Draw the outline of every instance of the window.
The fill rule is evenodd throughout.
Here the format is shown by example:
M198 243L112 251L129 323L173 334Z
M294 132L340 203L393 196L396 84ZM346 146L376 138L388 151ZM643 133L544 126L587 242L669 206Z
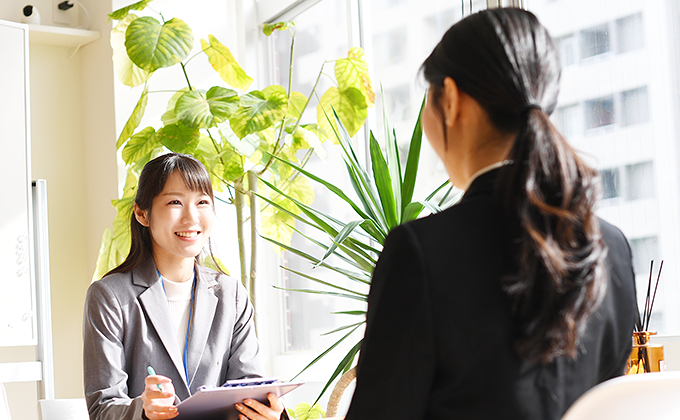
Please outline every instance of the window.
M408 39L407 34L407 26L400 26L385 32L374 35L373 39L374 53L375 61L384 65L393 65L404 61L407 51L406 47Z
M677 38L677 24L671 17L680 15L680 2L670 0L626 1L615 7L585 7L586 3L554 2L550 0L531 0L530 8L560 44L560 54L565 65L562 87L554 119L556 126L565 132L569 131L566 114L568 109L576 105L582 107L577 116L582 119L582 131L587 136L569 135L567 140L590 162L600 170L603 188L603 200L598 209L598 215L617 226L627 235L632 247L639 292L647 283L651 258L655 259L655 270L662 258L668 261L680 261L680 214L676 205L680 200L680 129L676 122L680 120L680 109L674 106L680 93L677 82L676 63L680 61L680 50L667 43ZM664 265L659 292L650 328L662 334L680 335L680 267L668 262ZM573 63L569 57L570 42L576 43L573 53L576 57Z
M575 34L570 34L557 39L555 43L559 50L560 55L561 63L563 67L567 67L573 65L577 63L577 39Z
M621 120L623 126L638 124L650 121L649 120L649 106L646 86L637 89L626 91L621 94L622 119Z
M612 96L608 96L602 98L586 101L584 111L585 113L586 129L592 129L607 126L615 123L614 114L614 101Z
M655 196L654 170L652 162L645 162L628 165L625 167L627 180L626 191L626 200L636 200L640 199L651 198Z
M642 18L642 14L640 13L616 20L617 46L617 51L620 53L640 49L644 47L644 34Z
M617 168L610 169L604 169L600 171L601 178L602 182L602 190L603 188L602 196L603 200L606 200L620 197L621 193L619 169Z
M582 134L581 121L580 117L581 113L581 107L578 105L571 105L558 108L553 114L552 120L560 132L567 138L571 138Z
M580 38L580 43L581 59L585 59L591 57L603 54L611 51L608 24L604 24L592 28L581 31Z
M629 239L633 256L634 272L644 277L649 275L651 261L654 260L655 264L659 261L658 238L656 237L646 237L642 238ZM646 281L644 285L646 286Z

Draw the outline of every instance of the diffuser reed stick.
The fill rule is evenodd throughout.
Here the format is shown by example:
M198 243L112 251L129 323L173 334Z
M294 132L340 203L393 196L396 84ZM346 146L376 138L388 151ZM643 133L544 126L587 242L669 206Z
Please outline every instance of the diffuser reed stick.
M661 262L657 275L655 286L652 293L652 278L654 263L653 259L651 262L650 269L647 292L646 293L645 305L641 316L639 312L635 326L635 331L637 332L648 331L653 308L663 266L663 259Z

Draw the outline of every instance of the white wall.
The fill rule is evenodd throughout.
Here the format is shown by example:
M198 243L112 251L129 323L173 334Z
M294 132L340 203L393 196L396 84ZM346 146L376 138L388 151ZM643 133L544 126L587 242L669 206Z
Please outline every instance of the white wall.
M102 38L82 48L70 59L71 48L31 44L30 53L32 156L33 178L47 179L48 196L55 368L56 398L78 398L83 396L82 377L82 346L81 329L84 294L92 276L102 232L110 225L115 213L109 201L117 195L116 185L115 136L113 102L113 78L108 34L110 27L105 14L111 11L111 2L81 0L92 16L92 29L101 31ZM13 419L37 419L37 393L35 383L6 383ZM0 4L0 19L19 21L25 1L3 0ZM34 348L0 349L0 362L32 360ZM52 24L51 0L37 0L32 2L40 11L43 25Z

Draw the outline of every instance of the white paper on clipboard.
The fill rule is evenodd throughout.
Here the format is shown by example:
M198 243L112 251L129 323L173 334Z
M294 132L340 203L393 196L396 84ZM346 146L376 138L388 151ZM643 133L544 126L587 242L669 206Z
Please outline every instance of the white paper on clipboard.
M280 397L303 384L304 382L279 382L271 384L233 387L219 387L200 390L177 405L179 413L175 420L233 420L238 419L238 412L235 408L235 404L249 398L268 404L267 395L270 392Z

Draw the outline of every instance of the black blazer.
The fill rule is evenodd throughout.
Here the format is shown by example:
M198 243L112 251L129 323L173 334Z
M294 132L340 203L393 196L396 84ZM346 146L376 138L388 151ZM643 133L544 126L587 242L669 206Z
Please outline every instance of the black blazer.
M518 227L509 225L493 192L498 169L477 177L458 204L442 212L398 227L390 233L375 269L368 301L367 326L358 364L356 388L346 420L379 419L502 419L541 420L558 419L580 395L597 383L622 374L631 349L632 332L637 309L630 247L624 235L610 224L600 220L603 237L608 249L609 283L604 301L590 319L580 343L580 354L575 361L559 358L547 365L528 362L518 357L513 349L513 324L508 296L501 289L499 281L515 268L511 230Z

